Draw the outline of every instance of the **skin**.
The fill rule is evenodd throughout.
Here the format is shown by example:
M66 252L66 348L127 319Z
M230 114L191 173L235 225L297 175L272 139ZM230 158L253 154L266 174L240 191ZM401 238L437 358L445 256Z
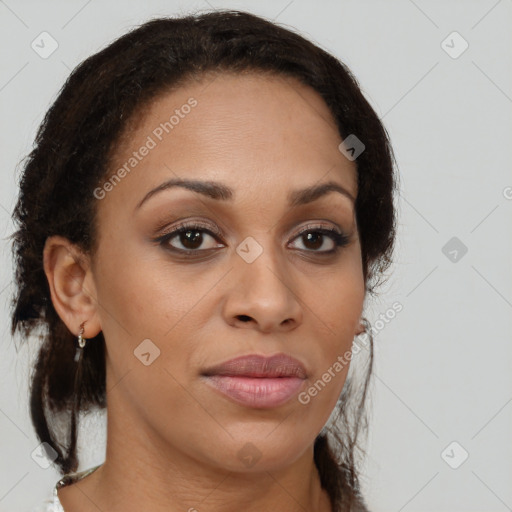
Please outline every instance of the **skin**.
M217 512L274 510L330 512L328 494L322 489L313 457L313 441L327 421L342 390L348 370L348 364L305 406L295 397L277 408L257 409L235 403L205 384L200 374L206 368L241 355L287 353L304 363L308 376L301 391L308 388L351 347L354 336L362 332L361 317L365 292L360 246L352 199L333 191L309 204L290 208L286 195L292 190L334 180L354 198L358 195L356 166L337 149L341 139L327 105L316 92L293 79L259 74L234 75L226 73L192 82L155 100L118 147L111 164L112 172L122 166L156 128L193 96L198 104L98 203L99 248L94 255L83 254L63 237L49 237L44 250L44 265L55 309L72 333L77 334L85 320L85 339L103 332L107 348L107 450L105 463L90 476L58 491L64 510L124 512L145 510ZM166 244L179 249L206 250L202 256L180 256L152 240L164 230L170 231L180 219L219 227L223 238L218 240L203 232L202 243L191 244L178 235ZM160 192L135 209L146 193L172 177L219 181L233 189L233 201L220 201L177 187ZM328 235L313 243L296 234L307 225L339 228L350 240L336 255L321 256L336 245ZM160 349L160 356L146 367L133 352L148 337ZM250 235L264 250L256 260L248 264L235 250ZM253 445L261 457L249 467L239 456L247 442Z

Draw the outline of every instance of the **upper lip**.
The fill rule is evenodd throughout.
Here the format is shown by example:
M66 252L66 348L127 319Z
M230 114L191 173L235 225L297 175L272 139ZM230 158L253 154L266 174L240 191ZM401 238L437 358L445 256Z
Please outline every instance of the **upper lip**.
M238 376L270 378L275 377L297 377L305 379L307 377L305 368L301 362L285 353L281 353L268 357L256 354L252 354L238 357L224 362L212 367L206 369L202 374L206 376L218 375L231 376Z

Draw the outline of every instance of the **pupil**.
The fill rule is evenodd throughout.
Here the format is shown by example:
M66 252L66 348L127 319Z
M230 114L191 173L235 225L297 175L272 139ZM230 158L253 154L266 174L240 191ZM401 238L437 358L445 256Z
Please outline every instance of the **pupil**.
M202 239L202 235L200 232L196 231L187 231L181 234L184 236L184 241L182 238L182 242L184 246L190 249L194 249L201 245ZM190 236L191 234L195 234L197 236Z
M309 243L313 238L313 246L316 248L321 247L322 243L320 242L322 242L321 238L323 235L319 233L307 233L306 236ZM315 244L315 240L316 238L316 242Z

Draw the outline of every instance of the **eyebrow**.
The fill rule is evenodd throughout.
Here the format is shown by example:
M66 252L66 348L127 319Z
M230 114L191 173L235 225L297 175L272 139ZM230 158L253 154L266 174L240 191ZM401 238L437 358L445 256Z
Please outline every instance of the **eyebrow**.
M198 193L215 200L228 201L232 201L234 197L234 191L226 185L219 182L182 179L171 179L149 191L137 205L135 209L139 208L152 197L161 192L176 187L180 187ZM301 189L297 189L288 193L288 203L290 207L294 207L304 205L310 203L331 192L338 192L355 203L355 198L341 185L333 181L329 181Z

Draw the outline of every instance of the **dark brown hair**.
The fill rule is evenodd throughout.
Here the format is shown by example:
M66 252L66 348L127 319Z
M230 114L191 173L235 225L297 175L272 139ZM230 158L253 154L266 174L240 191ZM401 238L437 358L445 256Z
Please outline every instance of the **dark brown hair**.
M375 112L364 97L355 78L343 63L316 45L292 31L254 15L238 11L217 11L184 17L154 19L129 32L83 62L72 72L44 119L37 133L34 147L23 164L19 196L13 215L17 230L12 234L16 291L13 299L11 332L21 331L22 339L26 339L40 327L42 342L31 377L30 402L32 421L39 440L48 443L57 453L56 461L62 474L78 470L75 416L69 421L66 439L60 437L52 423L57 414L66 413L78 403L81 411L106 407L105 341L101 332L84 349L78 397L74 391L76 336L68 330L54 309L42 259L45 240L52 235L61 235L89 254L95 254L97 239L97 203L92 191L110 174L109 160L127 126L142 108L160 95L208 72L236 72L253 71L294 78L318 92L330 109L342 139L353 133L365 144L365 149L355 161L358 175L358 193L355 206L366 290L370 295L384 280L394 246L396 221L392 195L397 186L393 154L386 131ZM323 486L328 492L335 511L366 510L359 488L356 453L358 434L368 428L364 407L373 364L373 340L370 333L369 358L365 378L361 386L347 379L337 407L338 419L332 428L319 434L314 444L314 458Z

